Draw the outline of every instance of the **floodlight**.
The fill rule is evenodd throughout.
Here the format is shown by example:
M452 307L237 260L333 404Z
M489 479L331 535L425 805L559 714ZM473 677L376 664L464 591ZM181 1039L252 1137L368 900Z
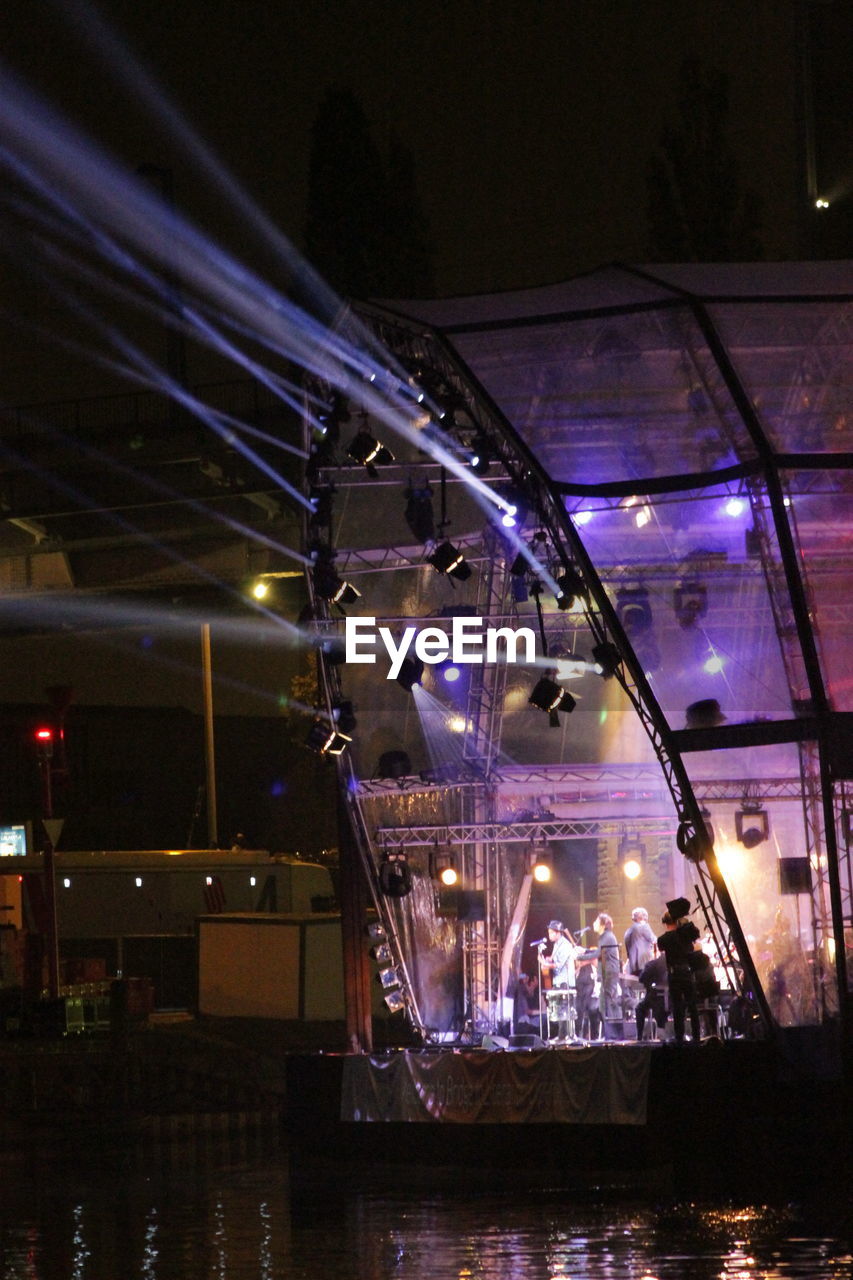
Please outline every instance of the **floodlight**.
M393 1013L402 1011L405 1007L405 998L401 990L398 988L387 993L384 997L384 1001L389 1011Z
M305 745L311 750L321 755L342 755L353 739L345 733L341 732L320 720L316 718L306 738Z
M430 872L431 878L439 882L446 887L451 887L457 884L459 878L453 854L448 850L441 850L437 848L431 852L430 861Z
M356 435L351 442L347 450L348 456L365 467L369 475L374 478L377 476L376 465L388 465L394 461L394 455L367 431L361 430Z
M553 853L547 845L543 844L540 848L533 847L531 851L530 866L533 879L538 883L549 883L553 873Z
M388 968L377 973L377 980L386 991L400 986L400 978L399 974L395 968Z
M464 559L464 555L447 540L437 546L433 554L428 557L428 562L440 573L464 581L471 577L472 572L471 568Z
M390 947L387 942L382 942L370 949L370 955L378 964L387 964L393 962L393 954Z
M542 677L533 688L528 700L530 704L550 714L555 712L562 711L569 713L574 709L576 702L572 696L553 680L547 677Z

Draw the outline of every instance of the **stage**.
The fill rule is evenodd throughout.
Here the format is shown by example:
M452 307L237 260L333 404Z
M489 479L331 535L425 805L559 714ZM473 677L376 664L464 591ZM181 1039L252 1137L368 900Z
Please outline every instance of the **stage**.
M394 1049L378 1054L294 1055L288 1060L286 1127L297 1161L340 1161L379 1167L463 1168L473 1176L546 1177L573 1184L674 1187L696 1193L745 1187L754 1193L774 1183L794 1185L804 1170L847 1159L841 1135L850 1121L850 1097L838 1071L837 1044L824 1034L797 1033L779 1040L707 1040L699 1043L629 1042L535 1050L455 1049Z

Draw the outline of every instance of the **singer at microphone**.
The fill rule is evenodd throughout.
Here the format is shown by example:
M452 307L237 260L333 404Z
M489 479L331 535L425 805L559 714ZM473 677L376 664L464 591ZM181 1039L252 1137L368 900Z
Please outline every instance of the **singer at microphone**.
M529 944L529 945L533 947L537 947L544 946L548 941L548 937L544 937Z

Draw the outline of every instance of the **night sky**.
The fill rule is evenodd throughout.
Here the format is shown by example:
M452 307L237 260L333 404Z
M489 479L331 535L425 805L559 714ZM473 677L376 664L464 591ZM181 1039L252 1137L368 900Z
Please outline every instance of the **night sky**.
M396 134L413 155L419 197L428 221L437 294L485 292L559 280L614 260L648 261L646 168L665 126L677 123L677 77L684 58L697 57L729 76L729 141L738 159L743 181L762 198L762 239L766 258L809 257L797 216L804 171L796 120L799 41L793 2L729 0L563 0L562 4L536 0L438 1L427 7L401 0L271 3L267 0L104 0L99 9L241 182L297 245L302 242L312 120L328 87L350 87L361 101L380 149ZM153 163L172 170L177 204L239 251L240 227L211 197L186 154L130 100L118 66L111 76L85 49L54 3L6 0L0 13L0 47L7 62L131 167ZM820 23L816 103L826 144L820 158L827 185L842 183L847 132L827 46L842 63L850 26L848 5L813 4Z
M798 106L803 43L797 4L768 0L595 0L412 4L407 0L373 0L367 4L237 0L101 0L100 12L255 201L300 248L304 240L311 125L329 87L349 87L361 104L380 152L395 135L412 154L418 197L427 222L436 294L477 293L555 282L613 261L653 261L647 215L647 169L665 128L679 127L678 76L686 58L728 77L730 102L726 133L745 191L756 193L758 229L765 259L848 255L835 211L817 217L806 207L806 162ZM120 58L105 64L83 42L79 0L6 0L0 11L0 51L6 64L127 166L157 165L172 174L175 204L239 257L252 252L240 218L230 213L171 133L135 100ZM851 168L847 71L853 36L848 4L811 2L812 48L817 181L832 196L844 195ZM38 346L6 327L0 371L0 404L87 395L80 371ZM49 328L55 317L39 291L19 282L9 261L1 265L8 311ZM251 263L272 274L270 261Z

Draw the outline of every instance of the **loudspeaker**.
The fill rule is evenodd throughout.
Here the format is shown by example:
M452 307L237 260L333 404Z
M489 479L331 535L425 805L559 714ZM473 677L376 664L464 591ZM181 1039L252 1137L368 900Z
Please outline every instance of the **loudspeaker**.
M526 1034L519 1034L510 1036L508 1046L511 1049L545 1049L546 1043L537 1034L530 1033Z
M461 922L481 922L485 920L485 890L459 890L457 901L457 919Z
M506 1050L509 1046L509 1041L504 1037L492 1034L485 1034L480 1045L483 1049L494 1050Z
M812 885L810 864L808 857L789 857L780 859L778 863L779 875L779 888L780 894L787 895L803 894L810 893Z

